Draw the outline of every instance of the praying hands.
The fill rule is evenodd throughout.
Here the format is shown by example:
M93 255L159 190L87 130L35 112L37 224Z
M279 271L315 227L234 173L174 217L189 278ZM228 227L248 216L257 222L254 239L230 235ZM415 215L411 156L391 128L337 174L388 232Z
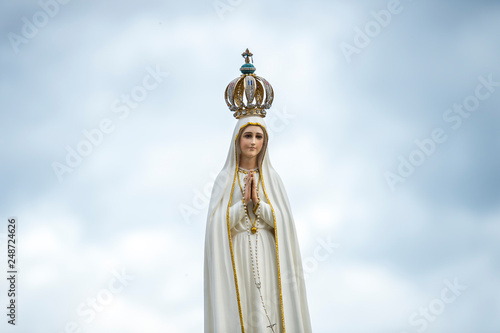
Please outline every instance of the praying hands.
M246 182L245 185L246 189L244 195L245 204L247 204L251 199L255 206L259 203L260 199L258 197L257 188L258 180L254 172L252 171L251 170L246 178Z

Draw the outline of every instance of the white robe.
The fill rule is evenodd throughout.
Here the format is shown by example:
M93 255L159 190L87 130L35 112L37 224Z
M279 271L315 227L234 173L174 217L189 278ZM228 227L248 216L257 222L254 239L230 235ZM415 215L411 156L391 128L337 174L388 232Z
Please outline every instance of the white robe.
M237 273L239 284L242 312L249 315L243 316L245 333L254 333L265 332L263 328L271 324L277 324L273 327L275 333L282 332L281 323L278 280L273 217L270 205L261 199L260 206L260 215L259 222L256 226L258 230L255 234L248 233L241 191L236 190L233 194L232 205L230 209L230 226ZM264 302L263 306L255 281L254 272L252 268L252 257L250 253L250 243L252 247L253 263L257 281L261 283L261 291ZM250 220L256 223L253 211L253 205L249 205L248 210ZM246 173L239 171L240 182L244 185ZM261 184L259 184L259 197L265 198ZM255 249L257 244L257 252Z
M260 296L254 282L250 258L247 228L242 209L241 195L237 175L239 151L237 141L243 127L247 125L259 125L264 128L265 140L259 160L259 196L261 200L261 222L257 236L251 235L251 241L254 245L255 238L259 236L258 247L259 270L261 278L264 302L276 332L291 333L311 333L311 328L301 258L293 219L286 192L280 178L270 163L267 141L268 136L264 120L258 116L239 119L234 130L226 163L216 179L210 201L207 222L205 244L205 333L268 333L272 332L260 301Z

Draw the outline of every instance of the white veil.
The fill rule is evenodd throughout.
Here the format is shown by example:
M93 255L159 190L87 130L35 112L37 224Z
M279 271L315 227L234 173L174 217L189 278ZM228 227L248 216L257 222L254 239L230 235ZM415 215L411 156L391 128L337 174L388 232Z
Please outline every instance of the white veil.
M235 270L231 236L229 229L229 206L235 203L230 202L235 185L238 153L237 141L242 128L248 125L260 125L264 130L266 139L260 155L259 164L261 181L266 198L273 211L278 271L278 278L280 291L281 315L283 332L296 333L311 333L311 328L302 268L302 262L293 219L288 199L282 181L270 163L267 141L268 136L265 122L263 118L256 116L239 119L234 129L229 150L225 164L215 181L210 200L207 221L205 241L205 264L204 277L205 299L205 333L224 333L245 332L238 288L238 278Z

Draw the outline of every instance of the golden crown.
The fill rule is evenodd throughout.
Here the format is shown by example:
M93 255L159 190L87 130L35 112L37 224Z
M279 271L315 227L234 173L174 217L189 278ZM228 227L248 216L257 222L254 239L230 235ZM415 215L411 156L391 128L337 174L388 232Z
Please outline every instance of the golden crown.
M265 79L253 74L256 69L250 62L248 58L252 57L253 63L253 54L247 49L242 55L246 62L240 68L242 75L230 82L225 91L225 101L230 110L234 113L234 117L238 119L249 116L256 116L265 117L268 109L271 107L274 97L274 93L272 87Z

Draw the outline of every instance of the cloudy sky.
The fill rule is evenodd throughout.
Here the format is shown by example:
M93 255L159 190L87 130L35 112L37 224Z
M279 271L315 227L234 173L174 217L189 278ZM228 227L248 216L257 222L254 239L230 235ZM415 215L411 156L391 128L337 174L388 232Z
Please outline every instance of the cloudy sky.
M208 197L214 178L223 166L235 122L222 97L227 84L238 75L244 49L251 49L258 75L266 78L274 87L275 99L267 120L271 127L270 156L287 189L295 217L304 265L311 318L314 333L497 333L500 328L500 254L500 65L500 2L491 0L467 1L392 0L376 1L286 1L280 0L128 1L43 0L1 3L0 150L0 228L1 270L7 275L7 224L10 217L17 217L17 290L16 327L7 323L7 279L0 279L1 332L69 332L108 333L203 332L203 249Z

